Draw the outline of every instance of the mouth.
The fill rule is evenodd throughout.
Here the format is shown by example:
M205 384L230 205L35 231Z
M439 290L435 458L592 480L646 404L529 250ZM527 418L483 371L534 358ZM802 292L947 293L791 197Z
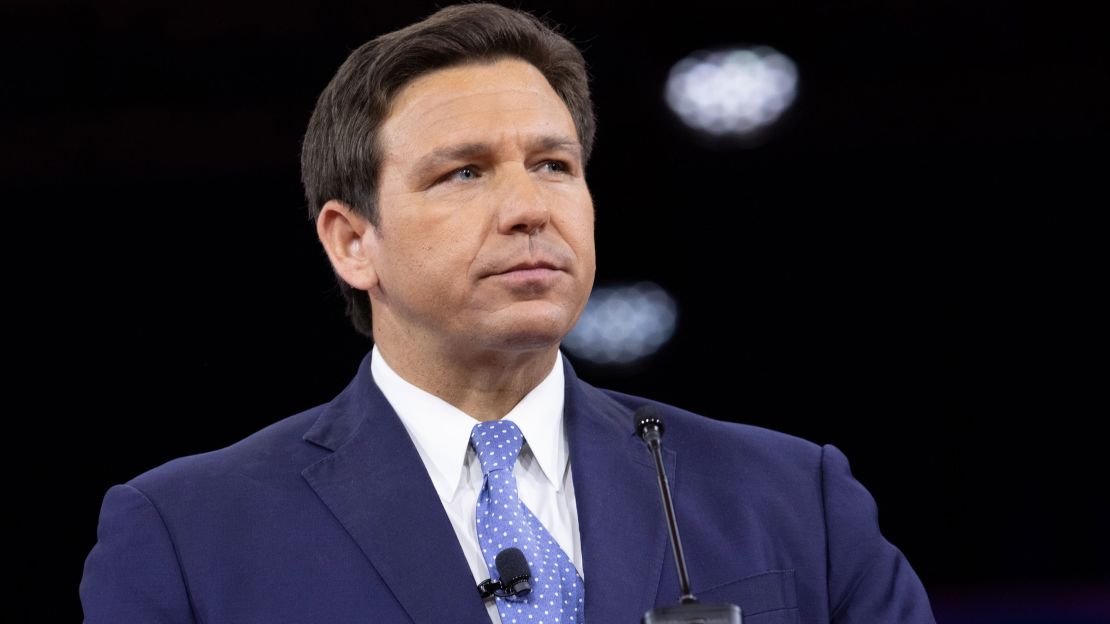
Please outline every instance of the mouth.
M517 263L501 271L492 274L488 277L498 284L522 296L534 296L538 293L545 292L554 287L564 273L555 263L545 260L530 260Z
M535 261L521 262L495 274L501 275L518 272L534 272L541 275L543 271L556 271L560 269L553 263L543 260Z

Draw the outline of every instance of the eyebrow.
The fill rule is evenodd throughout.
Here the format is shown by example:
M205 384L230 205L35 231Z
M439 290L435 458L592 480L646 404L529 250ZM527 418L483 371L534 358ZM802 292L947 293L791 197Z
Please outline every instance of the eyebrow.
M492 144L484 142L469 142L456 145L447 146L436 149L420 158L412 170L414 176L419 177L428 171L436 168L445 163L471 159L493 151ZM528 142L527 147L528 152L539 151L563 151L569 153L580 162L582 149L578 141L564 136L556 135L542 135Z

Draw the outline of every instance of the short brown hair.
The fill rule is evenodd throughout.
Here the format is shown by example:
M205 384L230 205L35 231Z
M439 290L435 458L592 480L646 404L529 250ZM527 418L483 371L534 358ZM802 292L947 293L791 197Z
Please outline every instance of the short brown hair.
M595 120L585 61L575 45L533 15L493 4L474 3L447 7L419 22L371 40L353 51L321 94L307 127L301 154L302 177L311 220L316 221L325 202L338 199L376 226L380 225L377 200L379 174L382 156L377 134L388 113L393 96L410 81L432 71L470 63L489 62L508 57L528 61L543 74L570 111L582 148L583 163L588 160L594 139ZM372 336L370 301L366 295L338 278L340 290L347 303L347 314L358 332Z

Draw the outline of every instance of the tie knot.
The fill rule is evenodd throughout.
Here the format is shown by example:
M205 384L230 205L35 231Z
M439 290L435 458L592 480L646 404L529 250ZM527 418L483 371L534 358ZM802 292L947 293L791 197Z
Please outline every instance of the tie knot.
M471 435L471 442L477 454L482 466L484 475L494 470L503 469L511 470L515 463L523 443L523 437L517 425L511 421L505 420L482 422L474 426Z

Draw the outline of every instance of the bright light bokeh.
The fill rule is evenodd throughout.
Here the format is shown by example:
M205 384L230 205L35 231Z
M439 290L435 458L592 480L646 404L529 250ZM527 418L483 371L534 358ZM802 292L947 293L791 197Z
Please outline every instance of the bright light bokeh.
M796 97L798 80L796 66L789 58L769 47L756 47L696 53L678 62L670 71L665 90L666 102L688 126L714 136L744 136L752 134L774 123L789 107Z
M677 318L677 307L673 298L658 285L648 282L625 286L603 286L595 288L576 326L563 341L563 347L575 356L600 364L624 364L639 360L654 353L673 336Z

